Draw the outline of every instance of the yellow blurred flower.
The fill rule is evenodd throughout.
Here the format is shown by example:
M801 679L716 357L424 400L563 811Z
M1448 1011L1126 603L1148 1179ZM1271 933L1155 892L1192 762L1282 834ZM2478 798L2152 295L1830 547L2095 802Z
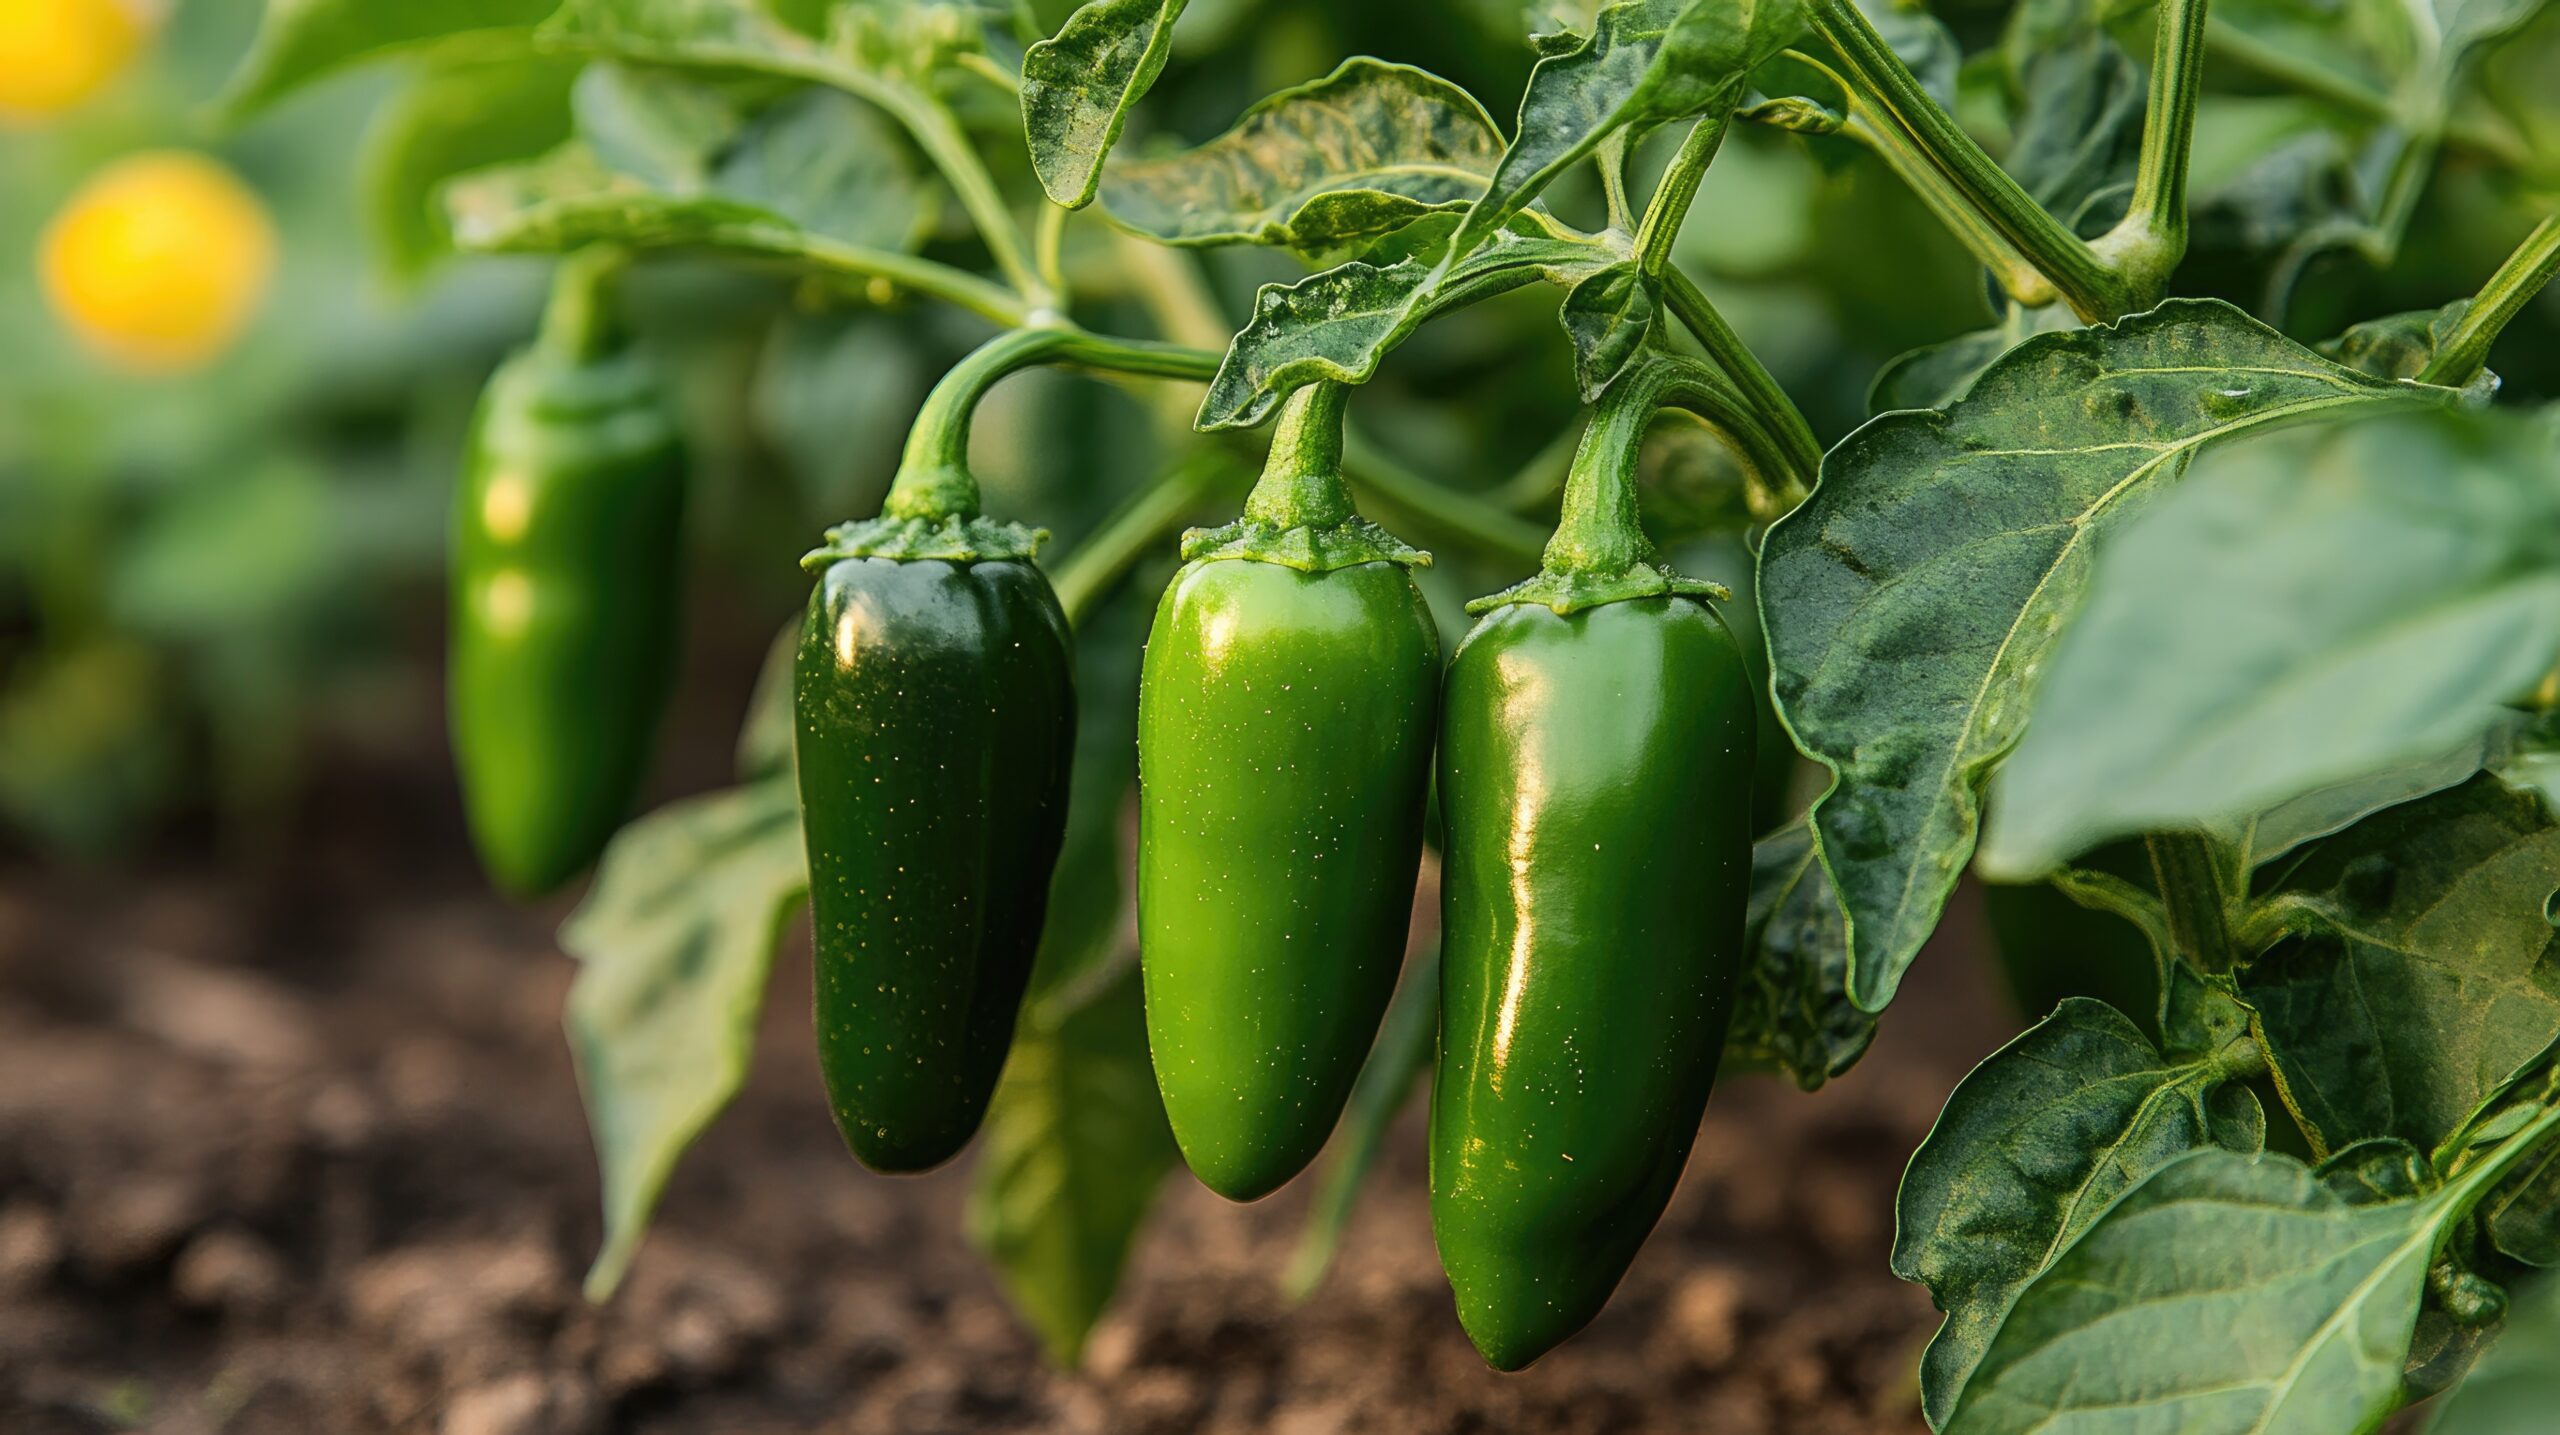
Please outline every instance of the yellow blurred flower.
M228 348L261 306L275 267L277 240L266 206L230 170L202 155L178 151L154 151L128 156L93 175L52 219L43 235L39 261L46 296L63 325L114 364L138 371L164 372L200 366Z
M0 0L0 126L28 126L62 114L89 99L123 71L151 29L151 15L138 0Z

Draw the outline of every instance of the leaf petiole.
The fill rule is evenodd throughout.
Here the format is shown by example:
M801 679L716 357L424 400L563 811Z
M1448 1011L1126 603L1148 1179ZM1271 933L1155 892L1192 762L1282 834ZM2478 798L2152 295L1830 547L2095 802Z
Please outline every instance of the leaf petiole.
M2484 366L2489 349L2505 326L2560 270L2560 213L2544 218L2481 288L2453 330L2418 376L2419 382L2461 386L2477 375Z

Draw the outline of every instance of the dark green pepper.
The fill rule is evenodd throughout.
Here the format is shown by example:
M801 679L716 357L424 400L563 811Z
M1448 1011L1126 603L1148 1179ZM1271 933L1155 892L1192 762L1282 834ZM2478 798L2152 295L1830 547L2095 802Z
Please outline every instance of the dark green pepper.
M796 750L815 933L816 1032L823 1075L839 1131L857 1158L878 1171L921 1171L949 1159L975 1134L1008 1052L1042 927L1067 811L1075 722L1071 631L1048 579L1030 558L1043 534L979 517L977 486L964 464L968 411L994 380L1050 351L1055 336L1018 330L957 365L927 400L880 518L837 527L803 565L818 573L795 663Z
M456 507L448 691L450 725L471 831L485 868L500 886L524 896L550 891L589 866L627 815L645 775L680 649L681 530L686 468L679 433L663 391L641 358L617 343L605 316L612 260L579 256L565 267L539 341L506 361L491 378L475 419Z
M1579 1329L1601 1309L1672 1196L1715 1077L1741 958L1750 866L1756 708L1744 653L1693 583L1654 566L1634 512L1633 453L1664 385L1629 376L1612 392L1586 438L1543 575L1471 608L1484 614L1453 656L1444 694L1439 791L1444 828L1441 1050L1430 1117L1434 1234L1468 1334L1492 1366L1518 1370Z
M816 1021L821 1066L843 1139L865 1164L882 1171L922 1171L951 1157L973 1136L1009 1049L1063 835L1075 720L1070 633L1046 577L1029 561L845 558L826 566L809 609L796 664L797 753L816 937Z
M1438 632L1406 566L1428 560L1354 515L1339 472L1341 389L1324 383L1299 390L1282 416L1270 463L1239 524L1186 536L1186 558L1159 605L1145 655L1140 705L1141 817L1138 910L1149 1038L1160 1091L1183 1155L1204 1184L1231 1200L1255 1200L1285 1183L1315 1158L1335 1125L1373 1041L1402 964L1424 832L1440 668Z

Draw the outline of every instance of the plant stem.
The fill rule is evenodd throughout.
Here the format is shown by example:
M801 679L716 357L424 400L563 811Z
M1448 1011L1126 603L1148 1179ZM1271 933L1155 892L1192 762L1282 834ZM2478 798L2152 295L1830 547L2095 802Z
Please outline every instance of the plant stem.
M1226 454L1212 447L1200 449L1125 500L1052 571L1052 584L1071 626L1080 627L1122 576L1182 527L1185 519L1235 472Z
M839 274L879 279L962 307L1006 328L1020 327L1030 321L1030 305L1016 292L957 267L911 255L806 236L787 257L812 261ZM744 249L764 248L754 230L742 227L734 235L716 230L706 239Z
M1641 274L1650 281L1658 281L1670 266L1674 241L1730 125L1729 112L1712 111L1694 124L1657 184L1634 238L1635 257Z
M617 246L597 245L566 254L554 272L551 289L540 325L538 342L548 351L568 360L591 360L603 354L619 337L621 328L615 308L620 292L620 278L631 262L630 252Z
M2228 925L2232 894L2226 883L2226 866L2213 840L2200 832L2152 833L2145 838L2172 937L2179 951L2189 956L2209 975L2234 971L2240 956Z
M989 172L948 108L937 99L905 83L874 84L866 95L891 112L944 177L979 232L995 264L1031 310L1055 310L1061 301L1028 260L1020 229Z
M1472 495L1453 490L1415 472L1353 428L1345 430L1345 470L1361 500L1361 506L1372 518L1396 520L1392 526L1437 543L1445 540L1520 563L1535 564L1548 538L1544 529Z
M1488 501L1508 511L1525 514L1547 510L1556 500L1570 471L1572 457L1578 445L1581 425L1578 420L1560 429L1552 439L1503 481L1485 494Z
M2139 163L2128 213L2094 245L2096 252L2109 260L2142 306L2157 301L2171 272L2184 257L2188 236L2187 191L2194 127L2206 48L2208 0L2160 0Z
M1952 235L1989 270L2001 288L2017 305L2032 308L2053 304L2059 298L2051 281L1979 214L1948 182L1898 125L1867 102L1853 97L1842 133L1866 145L1912 191Z
M991 340L956 363L931 390L912 424L898 473L883 504L883 514L896 518L970 517L978 513L978 490L967 464L968 435L975 408L997 381L1026 366L1048 363L1078 364L1120 373L1203 380L1214 375L1220 355L1182 346L1108 337L1060 324L1015 328Z
M2421 382L2458 386L2468 383L2484 367L2489 350L2505 326L2560 270L2560 213L2543 219L2481 288L2447 340L2417 377Z
M1897 125L1970 205L2053 284L2087 322L2105 322L2131 310L2126 286L2105 260L2044 209L1982 150L1928 94L1850 0L1809 0L1811 22L1847 65L1854 90L1874 97L1881 120Z
M1781 512L1800 504L1819 474L1823 451L1799 408L1693 281L1674 266L1660 272L1666 302L1721 368L1735 381L1745 399L1770 428L1784 466L1765 476Z
M1064 233L1070 211L1053 204L1043 204L1035 237L1035 262L1042 281L1056 297L1056 305L1062 310L1066 309L1069 290L1063 263Z
M1611 228L1623 231L1632 229L1634 224L1627 196L1625 171L1628 147L1625 130L1611 132L1593 154L1602 179L1607 222Z

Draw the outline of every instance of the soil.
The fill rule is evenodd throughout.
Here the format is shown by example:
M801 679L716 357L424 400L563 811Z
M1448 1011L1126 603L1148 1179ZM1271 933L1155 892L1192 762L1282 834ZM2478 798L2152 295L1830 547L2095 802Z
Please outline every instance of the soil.
M321 832L255 880L207 862L114 877L0 867L0 1432L434 1432L438 1435L597 1435L601 1432L1060 1432L1065 1435L1710 1431L1723 1435L1919 1435L1912 1367L1936 1320L1924 1293L1888 1275L1892 1194L1902 1166L1954 1081L2011 1030L1962 934L1980 929L1960 910L1863 1066L1814 1097L1767 1078L1733 1080L1717 1094L1676 1202L1608 1311L1584 1334L1522 1376L1487 1371L1456 1326L1428 1236L1419 1112L1408 1113L1320 1292L1292 1309L1276 1287L1306 1211L1306 1181L1259 1205L1235 1208L1177 1175L1080 1373L1048 1370L958 1229L965 1172L889 1181L856 1169L830 1130L810 1049L806 948L785 953L749 1089L683 1163L627 1287L602 1309L583 1304L576 1283L599 1230L591 1153L558 1020L570 967L549 939L562 904L524 912L488 896L465 865L448 795L370 778L341 785Z

